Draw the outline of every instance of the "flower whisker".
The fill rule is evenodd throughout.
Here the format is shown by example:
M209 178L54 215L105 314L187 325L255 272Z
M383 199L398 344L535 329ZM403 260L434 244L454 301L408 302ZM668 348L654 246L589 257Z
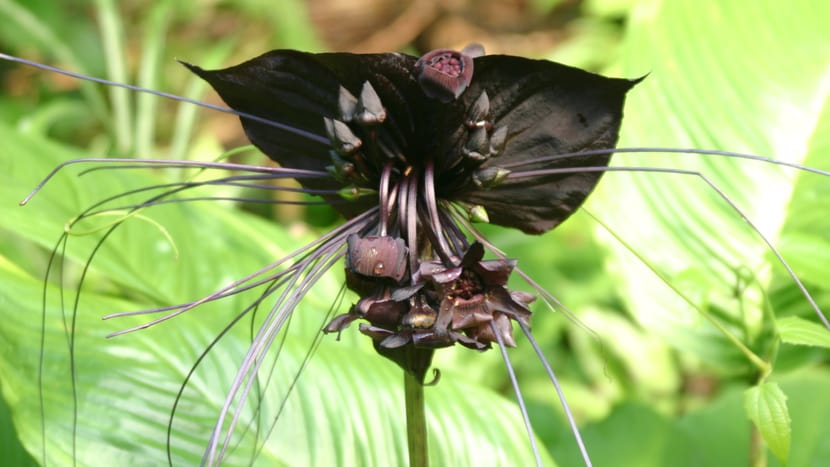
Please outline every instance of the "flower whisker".
M90 216L104 211L92 211L95 208L132 195L159 190L166 190L145 201L132 205L113 208L108 208L107 211L146 207L162 203L162 199L194 188L214 186L225 186L281 192L305 193L316 195L336 195L340 193L336 190L310 189L294 187L286 187L274 185L257 183L247 183L248 180L274 180L281 177L276 177L270 175L232 175L215 179L195 181L172 182L153 185L125 191L113 196L107 197L92 205L78 217ZM178 198L170 200L163 200L165 202L187 201L201 199L215 199L208 197L200 198ZM299 204L324 204L328 201L298 201ZM330 202L345 202L345 200L335 199ZM267 204L268 200L259 200L259 201ZM259 198L249 198L256 202Z
M178 316L202 304L240 293L270 282L281 280L285 281L290 280L303 271L308 265L309 257L318 254L320 248L324 248L329 244L335 244L342 243L347 236L361 229L366 220L372 218L375 212L369 212L350 220L337 228L304 246L253 273L246 276L200 299L185 304L134 311L122 312L106 315L103 319L111 319L129 316L151 314L173 310L177 310L172 313L142 324L109 334L107 337L114 337L150 327ZM277 267L297 257L301 257L286 270L269 276L251 284L247 283L263 275ZM283 286L283 282L278 282L279 286Z
M535 458L537 466L541 467L542 464L533 428L530 419L518 381L508 355L506 346L501 333L497 330L494 322L490 322L489 326L496 337L498 343L498 347L506 368L511 385L524 422L531 448ZM527 327L517 319L526 335L530 335L529 328L526 332ZM590 465L590 460L586 458L587 465Z
M275 429L280 417L286 406L289 397L298 383L303 372L310 363L312 358L322 342L326 334L322 332L316 332L308 349L305 353L283 395L276 411L262 437L262 445L254 448L254 457L250 463L254 463L262 448ZM323 329L325 325L330 319L337 309L341 309L347 290L344 283L340 288L337 294L327 312L322 318L319 329ZM267 388L272 379L279 358L279 354L288 335L284 332L277 348L265 381L262 386ZM257 404L255 415L258 420L261 413L261 405ZM293 315L289 318L289 322Z
M595 172L643 172L662 173L693 176L699 178L707 185L743 219L774 255L796 285L819 319L827 329L830 329L830 322L804 284L770 239L757 226L746 214L711 178L706 176L703 172L685 169L652 167L575 167L532 170L521 172L513 172L507 177L517 179L539 177L572 173ZM824 172L816 170L818 174Z
M263 291L258 298L237 313L209 343L196 359L187 373L180 385L173 404L167 424L166 447L168 462L172 466L173 427L175 418L185 391L198 368L220 341L224 337L245 317L252 313L256 313L261 304L272 294L284 286L289 278L283 277L280 281L272 280L272 284ZM250 462L254 463L262 447L275 428L281 414L303 371L310 362L314 353L322 341L323 334L319 332L314 335L313 340L290 382L287 386L275 414L262 438L262 446L254 445ZM260 378L256 378L258 401L255 405L251 419L245 425L245 429L240 435L240 443L253 424L261 425L262 409L261 405L263 398L261 391L268 387L272 379L281 352L288 335L284 332L278 344L268 348L272 354L271 364L264 382L260 383ZM323 324L343 300L345 289L343 285L328 312L323 318ZM253 341L254 328L255 324L253 315L251 315L251 332ZM288 327L294 315L290 314L284 328ZM255 436L259 438L259 429L255 429Z
M339 195L339 191L335 190L311 189L245 182L245 180L271 180L276 179L269 175L255 176L251 179L246 176L234 175L216 179L201 181L173 182L148 186L125 191L102 199L87 208L70 223L70 227L81 220L102 214L123 211L127 211L131 214L139 210L153 206L198 201L225 201L242 203L263 204L322 205L334 205L348 202L348 200L337 198L326 200L279 200L227 195L184 197L170 198L174 195L195 188L217 186L264 190L278 192L302 193L316 195ZM142 193L167 189L144 201L133 204L96 209L123 198Z
M330 177L329 173L319 171L278 167L253 166L249 165L223 162L209 162L180 160L174 161L158 159L99 158L81 158L63 162L54 167L19 204L26 205L51 179L68 166L79 164L103 164L87 170L81 173L87 173L99 170L118 170L168 168L192 168L225 170L273 174L273 178L292 178L296 179L309 178L325 178Z
M112 162L119 162L115 159L105 159L101 160L89 159L76 159L65 163L94 163L101 164L81 171L77 174L81 176L100 171L115 170L192 169L199 169L199 173L211 170L219 170L235 172L245 172L257 174L263 174L261 179L292 179L315 178L328 178L332 175L326 172L297 169L289 169L281 167L273 167L220 162L182 161L160 160L144 160L149 163L140 163L142 160L132 159L124 159L135 163L108 163ZM182 164L185 162L194 162L194 164Z
M655 147L624 147L608 149L595 149L540 157L530 161L520 161L498 165L506 169L513 169L527 165L535 165L555 161L610 154L649 154L672 155L699 155L749 160L787 167L824 176L830 176L830 172L806 165L759 155L744 153L711 149L677 148Z
M153 90L138 86L113 81L73 72L37 62L9 55L0 52L0 59L23 64L62 75L106 85L112 87L122 88L141 93L146 93L190 104L220 112L235 115L248 120L267 125L271 127L290 132L314 142L328 144L328 140L323 136L269 119L230 108L201 101L174 94ZM183 65L189 68L194 66L182 61L178 61Z
M178 198L174 200L162 200L153 202L143 203L137 206L141 208L169 204L205 201L221 201L238 203L261 204L290 205L309 206L330 206L336 204L346 203L348 201L342 200L336 200L331 202L310 200L281 200L265 199L254 197L230 196L204 196L200 197L194 197ZM115 208L115 210L120 210L125 208ZM284 190L275 190L279 192Z
M587 466L592 466L591 461L575 419L571 411L565 395L552 368L533 335L529 327L522 320L517 320L526 338L533 348L546 371L554 386L559 400L580 450L583 460ZM550 292L539 284L520 268L516 267L514 271L529 285L536 291L550 310L563 312L568 319L597 340L601 341L601 337L592 329L586 325L563 303ZM506 258L506 254L487 239L485 235L472 225L462 213L463 211L455 210L453 214L457 222L465 227L476 240L502 259ZM513 371L506 354L500 343L505 363L508 368L508 373L515 388L517 398L521 400L521 395L518 391L518 384L514 380ZM534 443L532 431L529 435L532 443ZM528 424L529 419L525 419Z
M575 439L586 466L590 467L592 463L588 452L575 419L566 400L564 392L554 372L542 350L533 336L529 328L525 323L519 322L519 326L536 353L554 387Z
M308 291L332 266L339 262L344 254L343 236L338 236L340 242L334 240L320 246L313 257L302 260L303 268L291 277L271 309L253 340L234 378L216 423L202 462L210 466L222 461L229 445L231 437L241 415L240 411L233 412L224 436L220 435L227 415L231 412L231 408L237 398L236 405L242 407L247 399L262 364L265 360L265 355L292 312ZM359 228L345 234L351 234L359 230ZM298 285L301 275L303 279Z

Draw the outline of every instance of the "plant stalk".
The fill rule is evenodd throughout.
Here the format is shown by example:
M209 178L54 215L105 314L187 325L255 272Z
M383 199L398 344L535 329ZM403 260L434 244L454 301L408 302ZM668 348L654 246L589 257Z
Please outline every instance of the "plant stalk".
M767 447L756 425L750 422L750 440L749 465L752 467L767 467Z
M426 425L424 395L424 386L414 375L407 371L404 371L404 381L406 412L406 419L409 462L410 467L428 467L429 463L428 458L427 429Z

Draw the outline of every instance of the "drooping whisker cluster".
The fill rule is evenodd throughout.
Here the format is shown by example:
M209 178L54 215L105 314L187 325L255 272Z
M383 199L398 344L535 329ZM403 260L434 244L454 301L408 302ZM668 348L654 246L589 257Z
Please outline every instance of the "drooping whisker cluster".
M204 297L190 302L169 306L133 311L114 313L103 317L109 319L138 315L147 315L172 311L172 313L139 325L110 334L108 338L147 328L173 318L206 303L227 298L251 290L267 286L260 299L239 314L243 315L260 305L260 302L275 292L287 287L295 286L299 278L306 274L309 267L327 255L336 255L335 261L343 256L342 247L345 239L364 228L365 224L374 216L375 212L369 212L348 221L337 228L260 269L219 289ZM308 288L318 280L318 276L302 287ZM289 315L296 304L283 311ZM299 283L306 284L305 280Z
M101 164L83 171L79 175L86 175L102 170L174 169L226 170L250 172L254 174L233 174L211 179L153 184L123 191L117 194L105 197L91 204L68 223L55 248L49 267L50 272L56 260L59 271L63 269L62 260L54 255L63 250L70 235L82 235L101 230L101 236L86 260L77 290L82 287L86 273L99 248L126 220L150 207L188 202L225 200L239 202L290 204L335 204L346 200L277 200L227 195L182 197L181 194L189 190L205 187L227 187L274 191L298 192L313 195L338 195L334 190L286 187L260 183L267 180L329 177L329 173L268 167L260 167L229 163L155 160L84 159L70 161L54 169L21 204L28 202L58 171L69 165L83 163ZM146 328L180 315L202 304L236 295L243 292L267 286L262 298L240 313L239 317L243 316L274 292L284 287L309 267L309 262L342 246L349 235L363 228L362 224L377 214L372 210L358 216L319 238L255 272L195 301L175 305L108 314L106 319L171 312L155 320L111 333L108 338ZM116 219L88 232L78 232L76 227L85 220L108 214L119 215ZM137 196L146 196L137 202L131 201ZM124 204L116 204L124 199Z
M633 166L618 166L596 167L587 166L583 167L546 168L531 170L515 170L508 175L507 179L518 179L577 173L608 172L622 172L659 173L690 176L700 180L740 217L759 238L773 254L805 298L818 318L826 328L830 330L830 322L823 312L813 296L770 238L762 232L753 220L706 174L697 170L661 167ZM723 151L711 150L690 150L666 149L667 153L684 154L699 154L751 160L795 169L823 176L830 176L830 172L819 169L798 164L754 155ZM661 152L661 148L622 148L619 152L638 153L650 153ZM548 156L546 160L551 161L584 157L579 153ZM608 150L592 151L604 154ZM523 164L515 164L513 168L519 167Z

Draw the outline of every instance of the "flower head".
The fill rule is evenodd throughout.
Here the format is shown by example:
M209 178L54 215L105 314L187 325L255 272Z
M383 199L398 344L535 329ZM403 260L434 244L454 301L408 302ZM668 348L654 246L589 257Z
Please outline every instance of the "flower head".
M271 52L225 70L209 71L188 64L194 72L208 81L231 107L241 112L284 124L276 128L259 120L241 118L249 140L284 168L330 173L329 177L299 178L305 188L319 191L345 217L359 220L346 239L346 285L361 297L350 309L330 322L325 331L338 333L356 319L365 320L359 330L372 338L377 350L423 380L434 349L458 343L481 351L497 341L514 346L511 319L528 325L532 295L508 290L507 282L516 261L504 259L483 260L483 244L470 240L462 227L470 220L485 221L539 235L565 220L583 201L601 177L601 171L567 170L576 167L601 167L607 165L611 153L557 160L550 155L614 146L620 124L624 95L637 81L607 78L552 62L507 56L485 56L480 46L470 46L459 52L441 49L418 58L402 54L313 54L287 50Z

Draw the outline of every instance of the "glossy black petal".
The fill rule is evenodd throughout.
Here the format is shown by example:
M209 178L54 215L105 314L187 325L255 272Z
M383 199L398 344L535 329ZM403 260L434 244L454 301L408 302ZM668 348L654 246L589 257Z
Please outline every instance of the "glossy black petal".
M493 125L497 130L507 128L503 152L480 165L482 169L493 168L509 163L526 162L521 171L570 167L607 166L610 155L573 158L544 163L532 163L542 157L591 149L613 148L617 141L625 95L639 80L613 79L549 61L507 56L484 56L475 60L475 78L462 99L470 107L480 93L486 92L489 98ZM471 190L467 187L457 187L451 197L485 207L491 223L518 228L528 233L541 233L553 228L567 218L580 205L595 186L603 172L587 172L574 174L551 175L507 180L488 188Z
M416 104L424 97L412 73L417 57L399 54L369 54L361 55L341 53L314 54L290 50L276 50L227 69L208 71L193 65L184 64L192 71L210 83L228 105L234 109L302 130L325 138L327 134L324 119L341 119L342 102L350 100L341 90L352 96L361 96L365 83L370 83L389 116L383 123L380 138L387 146L411 153L406 142L415 140L416 123L413 116L425 114ZM282 167L323 171L331 164L332 145L324 144L286 130L241 117L241 122L249 140ZM351 217L377 204L377 197L368 196L351 203L334 205L345 217ZM309 188L322 189L340 189L350 183L336 180L300 179L300 183ZM370 182L377 182L379 168L373 163L366 175Z
M547 156L590 149L613 147L617 140L625 94L638 81L608 78L554 62L499 55L475 57L471 81L454 100L444 103L427 96L418 81L417 58L403 54L313 54L286 50L274 51L225 70L208 71L189 65L190 69L208 81L231 107L325 137L333 134L333 144L323 144L275 127L242 118L242 123L251 141L270 157L285 167L321 170L332 164L331 152L351 151L359 139L362 153L360 163L348 165L348 171L359 171L359 178L299 181L308 188L338 188L351 184L376 190L382 165L391 159L399 162L398 172L432 162L435 168L437 198L483 206L491 223L518 228L528 233L541 233L558 225L580 205L598 182L602 172L594 172L510 178L524 171L570 167L607 166L610 154L542 163L536 161ZM367 196L335 207L348 217L377 205L377 196ZM507 172L499 169L503 164L523 164ZM350 132L330 120L339 120L350 125ZM365 122L359 116L365 114L372 118ZM383 118L374 118L381 109Z

